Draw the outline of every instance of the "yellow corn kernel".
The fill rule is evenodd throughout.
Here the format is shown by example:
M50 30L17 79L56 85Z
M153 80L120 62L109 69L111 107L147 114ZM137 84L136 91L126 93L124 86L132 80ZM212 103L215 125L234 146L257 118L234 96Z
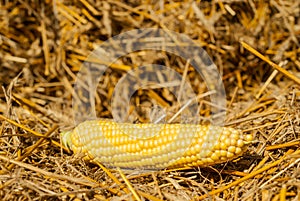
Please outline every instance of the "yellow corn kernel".
M172 167L195 166L205 166L222 162L233 159L242 154L245 149L246 145L252 141L252 136L248 135L243 135L241 131L231 128L207 125L185 124L141 124L117 123L110 120L94 120L81 123L72 131L62 133L62 141L64 145L72 150L76 153L85 153L90 159L112 167L131 168L151 168L149 169Z

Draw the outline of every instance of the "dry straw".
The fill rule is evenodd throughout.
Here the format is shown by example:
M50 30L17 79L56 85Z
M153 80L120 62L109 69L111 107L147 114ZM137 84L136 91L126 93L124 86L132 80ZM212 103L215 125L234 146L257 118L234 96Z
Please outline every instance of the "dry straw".
M300 109L300 50L299 46L300 2L287 0L255 1L142 1L95 1L91 0L69 1L44 1L15 0L0 2L0 63L0 174L0 200L150 200L154 201L165 200L300 200L299 185ZM227 108L226 125L241 130L246 134L254 135L255 139L243 156L235 160L204 168L196 167L181 167L149 172L138 170L131 171L110 169L99 163L94 164L70 153L61 145L59 132L73 129L72 98L83 98L85 93L75 94L72 88L83 61L87 59L93 64L108 65L100 58L89 57L91 52L109 38L129 30L139 28L161 28L169 34L169 30L185 34L205 49L219 69L226 90ZM212 106L209 96L200 96L210 93L200 75L194 70L189 61L163 51L139 51L125 55L114 62L100 80L95 99L96 116L104 118L112 118L110 102L116 83L128 70L151 63L161 64L173 69L189 81L194 91L198 94L199 113L202 117L201 123L208 123ZM133 117L133 122L149 122L147 111L161 105L167 106L166 123L180 110L175 96L164 88L156 88L149 90L138 90L132 97L128 116ZM177 122L180 115L171 121ZM179 44L175 37L173 44Z

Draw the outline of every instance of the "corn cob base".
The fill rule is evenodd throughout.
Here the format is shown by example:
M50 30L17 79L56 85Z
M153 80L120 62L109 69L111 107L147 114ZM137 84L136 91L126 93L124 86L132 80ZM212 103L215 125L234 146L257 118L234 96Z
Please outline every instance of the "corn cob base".
M131 168L139 168L154 169L170 167L199 166L205 166L224 162L232 159L242 154L245 149L246 145L252 141L252 135L244 135L241 131L231 128L205 125L183 124L141 124L119 123L107 120L94 120L90 121L86 121L80 124L72 131L62 133L62 141L64 145L72 150L76 153L85 153L90 159L112 167Z

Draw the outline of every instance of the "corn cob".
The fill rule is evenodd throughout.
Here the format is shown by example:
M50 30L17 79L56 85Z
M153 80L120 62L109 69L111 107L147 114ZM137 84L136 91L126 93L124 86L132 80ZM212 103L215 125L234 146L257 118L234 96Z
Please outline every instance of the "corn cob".
M91 121L86 121L80 124L72 131L62 133L62 141L64 145L72 150L76 153L83 153L92 160L96 161L108 166L126 168L146 168L153 169L171 167L196 166L205 166L220 163L235 158L243 153L247 144L252 141L252 135L243 135L241 131L231 128L208 125L184 124L139 124L121 123L105 120L93 120Z

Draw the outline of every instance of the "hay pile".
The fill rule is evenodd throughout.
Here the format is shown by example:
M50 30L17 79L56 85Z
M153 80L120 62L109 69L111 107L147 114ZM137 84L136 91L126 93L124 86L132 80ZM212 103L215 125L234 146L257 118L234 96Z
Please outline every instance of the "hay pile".
M300 59L300 2L287 0L275 1L171 1L96 1L92 0L66 1L47 1L14 0L1 2L0 19L0 59L1 63L0 78L0 200L186 200L197 200L213 198L215 200L300 200ZM241 158L227 163L204 168L188 168L148 172L140 171L110 170L75 157L61 146L59 135L60 131L72 128L74 121L72 100L74 84L82 63L88 59L91 52L109 38L131 30L143 28L159 28L165 31L170 30L184 34L203 47L219 69L226 90L227 112L225 124L255 135L255 140ZM99 83L95 100L97 117L112 118L111 98L113 90L121 77L130 69L150 63L160 64L172 68L182 76L185 71L194 91L199 94L206 93L207 89L201 77L186 60L163 51L149 51L144 50L124 55L108 68ZM131 122L149 122L149 111L157 106L170 108L172 115L178 110L176 97L164 89L158 88L151 90L139 90L133 95L130 111L133 116ZM200 114L205 117L209 116L210 104L204 104ZM99 58L95 60L89 60L90 63L107 64ZM204 99L203 103L210 101Z

